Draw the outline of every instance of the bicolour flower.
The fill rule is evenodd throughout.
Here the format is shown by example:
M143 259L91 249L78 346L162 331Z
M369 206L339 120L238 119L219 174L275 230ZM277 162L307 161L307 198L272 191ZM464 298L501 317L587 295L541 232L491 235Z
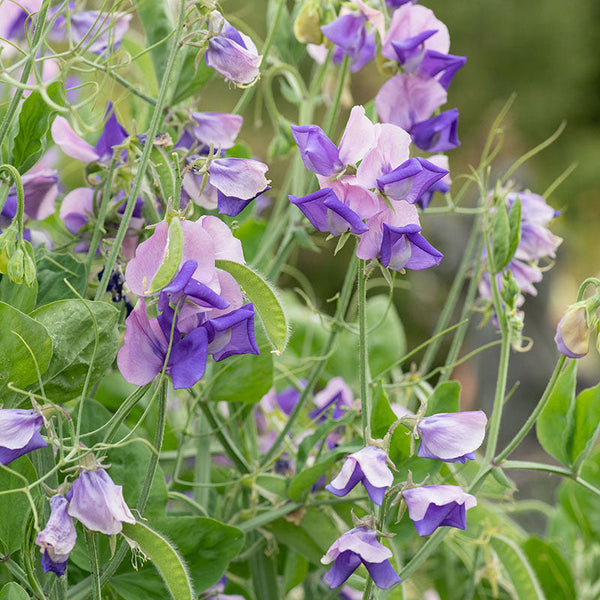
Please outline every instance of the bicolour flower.
M454 413L440 413L421 419L417 426L421 441L418 451L417 456L424 458L437 459L447 462L458 462L465 464L467 459L475 460L474 453L481 445L485 436L485 429L488 419L483 411L466 411Z
M184 130L184 136L178 142L177 147L185 147L190 149L195 142L200 146L200 153L207 151L211 144L215 149L220 148L224 150L232 148L243 124L243 117L239 115L227 113L207 112L191 112L192 121Z
M398 167L377 179L378 188L392 200L404 200L412 204L418 202L427 191L439 181L448 175L449 171L438 166L430 161L419 157L409 159Z
M435 111L447 101L447 93L443 86L435 79L427 78L412 74L401 73L396 75L385 82L376 95L375 103L380 119L385 123L391 123L400 127L410 133L415 124L425 121L431 117Z
M122 492L122 486L115 484L104 468L98 468L94 470L82 469L78 478L73 482L71 499L67 511L68 515L77 519L89 530L104 533L108 535L114 535L122 532L122 522L135 524L135 519L124 500Z
M36 410L14 409L0 409L0 464L7 465L21 456L34 450L47 446L46 442L40 434L44 422L42 417Z
M558 323L554 340L560 353L570 358L580 358L588 354L591 331L587 316L587 309L585 301L573 305L568 308L565 314Z
M398 271L403 269L420 270L426 269L439 264L443 258L443 254L433 247L421 234L421 226L412 224L401 227L396 227L384 223L380 255L382 266Z
M432 200L434 192L445 194L449 192L452 181L449 175L449 169L448 156L441 154L431 156L427 158L429 162L434 164L439 168L443 169L448 172L443 178L437 181L424 192L419 200L417 200L417 204L424 210L428 207Z
M370 445L348 456L339 474L326 486L327 490L337 496L345 496L359 483L363 484L371 500L378 505L382 504L384 495L387 489L393 482L393 475L387 464L387 456L384 450L376 446Z
M435 153L450 150L460 145L457 134L458 120L458 109L454 108L443 112L424 121L416 123L411 129L411 136L413 142L419 149Z
M409 512L409 516L414 523L419 536L427 536L433 533L438 527L449 526L461 529L466 529L466 510L475 506L477 502L475 497L463 491L459 486L449 485L430 485L403 490L402 495Z
M356 72L363 68L367 63L374 59L376 47L375 38L375 31L367 31L367 20L362 14L346 13L340 15L337 19L328 24L321 27L322 34L336 46L333 56L333 61L339 64L345 55L350 58L350 68L352 72Z
M42 566L44 572L53 572L58 576L64 575L69 555L76 543L76 532L72 517L67 513L68 501L63 495L58 494L50 498L51 514L45 527L38 535L35 542L41 549L43 553Z
M250 38L233 27L219 14L215 12L211 16L211 29L217 34L209 39L209 43L205 55L206 64L234 83L240 85L248 85L254 82L259 75L259 68L263 57L258 54L256 47Z
M113 147L122 144L129 134L119 122L115 114L112 103L108 101L106 112L106 118L102 133L94 147L75 133L68 121L63 117L57 116L52 123L51 130L52 137L54 141L66 155L84 162L102 161L111 160L113 153Z
M377 541L377 531L364 526L359 526L345 533L333 543L321 560L322 564L334 564L324 578L331 589L341 586L362 563L366 567L376 586L382 589L387 589L400 582L400 578L394 570L389 560L392 556L392 552L387 548Z
M317 422L321 422L329 416L335 420L340 419L349 410L353 407L354 395L342 377L334 377L327 383L326 387L315 395L313 402L317 408L309 413L310 419L317 419Z

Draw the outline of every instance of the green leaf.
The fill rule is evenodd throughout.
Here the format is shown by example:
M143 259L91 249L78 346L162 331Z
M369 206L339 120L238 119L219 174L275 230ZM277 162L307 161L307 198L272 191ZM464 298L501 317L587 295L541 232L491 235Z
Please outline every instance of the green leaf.
M571 600L577 597L573 576L570 568L558 550L544 540L531 536L525 543L523 547L529 561L534 570L546 597L555 600Z
M510 239L510 232L509 219L504 200L503 198L498 198L496 204L496 209L494 213L493 233L492 244L492 253L494 261L494 273L499 273L505 267L508 262Z
M167 286L177 274L179 270L182 258L183 248L183 233L180 219L176 216L173 216L169 224L167 240L161 265L154 276L146 293L152 294Z
M509 224L509 240L508 255L506 261L506 265L511 261L515 254L521 237L521 202L519 197L517 196L509 212L508 218Z
M283 546L289 547L315 565L320 565L320 560L323 555L323 551L320 547L303 528L298 527L295 523L289 521L283 518L281 518L265 526L264 528L273 533L278 542Z
M63 402L81 395L90 365L91 371L89 390L103 376L112 364L120 344L120 338L117 327L119 312L112 306L105 302L82 300L61 300L38 308L30 315L37 321L45 326L52 339L53 356L50 366L43 379L46 394L57 402Z
M65 279L81 295L85 294L87 283L87 273L85 265L71 255L55 253L42 248L36 248L35 252L38 287L36 306L37 307L56 301L76 297L72 289L66 284Z
M281 304L273 288L257 273L247 266L236 262L224 260L215 260L216 267L229 272L237 281L245 294L253 304L263 323L269 340L278 353L283 352L289 339L289 330L285 313Z
M25 531L29 515L31 511L31 506L25 493L21 492L0 494L0 514L6 516L0 519L0 545L3 549L4 554L8 555L20 549L26 541ZM26 481L31 483L37 479L35 469L27 456L23 456L8 465L11 470L25 477L25 482L21 477L6 470L0 466L0 491L4 492L10 490L20 489L26 486ZM38 495L38 490L30 490L34 497ZM10 518L5 517L10 514Z
M168 540L162 535L153 530L145 524L139 522L134 525L123 523L123 535L137 544L142 552L151 560L163 579L171 595L174 600L193 600L194 596L192 585L186 566L182 558Z
M137 572L113 575L110 579L110 585L122 600L139 600L142 598L145 600L164 600L168 593L162 580L157 573L144 569L143 573Z
M24 283L19 284L12 282L8 276L1 276L0 287L0 301L4 302L25 313L29 313L34 309L38 292L38 283L36 279L30 287ZM26 251L30 258L35 262L33 249L30 243L26 241L24 243Z
M508 538L499 535L495 535L490 538L490 543L492 547L506 571L508 577L512 583L516 593L516 598L531 600L545 600L545 596L539 582L533 569L524 553L515 542Z
M36 365L42 375L48 369L52 353L52 343L49 333L45 327L29 316L3 302L0 302L0 321L4 330L0 338L0 395L6 392L8 383L12 382L18 387L23 388L36 382L38 378Z
M389 400L381 381L379 381L378 386L373 395L373 402L371 414L371 432L374 438L383 438L386 434L391 426L397 421L397 417L391 408Z
M258 403L273 385L273 358L270 352L270 346L266 340L260 326L256 333L257 344L259 348L260 355L249 354L232 356L218 363L219 366L210 382L210 400L217 401L240 402L250 404Z
M202 591L216 584L221 577L230 561L234 559L240 552L244 544L244 533L239 529L210 518L184 516L153 519L150 522L153 528L158 532L163 534L177 546L179 552L187 564L196 591Z
M197 60L197 51L193 48L188 48L185 53L178 81L174 88L175 92L172 100L173 104L178 104L190 96L197 94L212 78L215 75L216 71L206 65L203 56Z
M0 591L0 600L30 600L30 597L27 593L21 586L14 582L11 582L4 585Z
M574 408L574 426L569 449L569 455L575 471L578 468L590 453L594 446L600 431L600 386L600 384L594 387L584 390L577 396Z
M172 43L172 37L167 40L164 39L173 31L174 27L168 0L135 0L136 7L146 35L147 42L147 46L158 45L151 50L151 56L156 78L159 85L164 76L170 46Z
M540 443L547 452L565 465L570 466L572 461L568 450L569 442L573 429L575 392L576 386L577 361L572 360L562 372L548 401L537 422L537 436Z
M429 416L440 413L459 412L459 404L461 387L458 381L448 381L437 386L432 394L429 398L427 404L427 408L425 416Z
M18 119L18 130L14 139L12 164L22 173L28 171L39 159L46 149L47 136L53 120L56 115L56 110L48 105L39 91L34 91L24 100ZM65 101L65 92L62 82L54 82L48 86L47 91L50 100L62 107Z

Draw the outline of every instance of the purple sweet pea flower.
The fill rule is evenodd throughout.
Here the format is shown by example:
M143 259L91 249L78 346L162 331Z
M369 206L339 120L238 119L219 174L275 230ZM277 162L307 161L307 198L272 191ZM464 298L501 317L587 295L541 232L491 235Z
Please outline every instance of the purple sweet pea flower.
M67 510L68 515L77 519L89 530L104 533L108 535L114 535L122 532L122 522L135 524L135 519L123 498L122 491L122 486L115 484L104 468L99 468L94 470L82 469L80 475L73 483L71 500Z
M262 410L268 413L272 412L278 407L285 415L290 416L300 397L301 391L294 386L290 386L279 392L275 392L275 388L271 388L267 394L261 399L259 403ZM299 383L302 390L306 385L306 380L302 379Z
M234 146L235 142L243 123L243 117L239 115L227 113L207 112L192 112L191 117L194 123L186 128L185 131L191 137L191 141L199 144L201 153L208 151L208 147L213 144L214 148L228 149ZM191 145L183 143L181 139L176 147L184 146L190 149Z
M254 309L253 304L249 303L238 309L221 316L208 320L204 326L208 333L208 351L213 357L216 362L233 355L242 354L260 354L255 338L254 327Z
M325 388L315 395L313 402L317 408L308 414L311 419L317 419L317 422L322 422L329 416L335 420L340 419L349 410L353 407L354 395L342 377L333 377L327 384Z
M298 207L316 229L322 232L328 232L336 236L349 230L358 236L369 229L357 214L351 209L338 199L332 188L326 187L304 197L289 196L290 202Z
M254 199L269 189L270 180L266 179L265 174L269 167L258 160L239 158L220 158L211 161L209 167L209 183L218 190L218 212L230 216L236 216Z
M359 526L345 533L335 541L321 560L322 564L329 564L333 562L332 569L323 577L331 589L341 586L360 565L364 564L372 578L375 585L381 589L387 589L400 582L400 578L393 569L389 560L392 556L392 552L387 548L377 541L377 531L364 526Z
M0 409L0 464L7 465L21 456L34 450L47 446L46 442L41 436L41 429L44 423L42 416L36 410L14 409Z
M56 169L47 168L41 165L36 165L22 176L22 180L24 193L24 211L26 215L33 219L42 220L53 214L55 207L55 201L58 195L58 179ZM17 197L16 188L14 185L10 188L9 193L1 212L2 215L11 219L16 215L17 205Z
M345 496L360 482L362 482L371 500L376 504L380 506L387 488L393 483L393 475L386 463L387 459L386 453L377 446L369 445L359 451L349 455L340 472L334 480L326 486L327 490L337 496Z
M301 157L307 169L315 173L328 177L344 168L340 160L338 148L334 144L319 126L315 125L291 126L293 137L300 150Z
M380 253L382 265L393 270L409 269L414 270L423 270L440 264L443 254L433 247L420 233L421 229L420 225L409 224L403 227L396 227L384 223L382 241Z
M421 209L425 210L430 205L434 193L437 192L444 194L449 192L452 181L449 175L449 169L448 156L439 154L428 157L428 161L434 164L439 168L446 170L448 174L438 181L437 181L424 192L421 197L416 203Z
M481 411L467 411L454 413L441 413L426 417L420 420L417 427L421 440L417 456L424 458L437 459L447 462L459 462L466 465L467 459L475 460L474 451L480 447L485 436L485 429L487 422L487 416Z
M67 513L68 501L63 495L57 494L50 499L51 514L45 528L38 535L35 542L43 550L42 567L45 573L52 571L59 577L65 573L69 555L76 543L76 530L71 516Z
M461 529L466 529L466 510L475 506L477 502L475 497L463 491L459 486L447 485L430 485L403 490L402 495L409 512L409 516L414 523L419 536L427 536L431 534L440 526L449 526Z
M558 323L554 340L557 346L558 351L569 358L578 359L588 354L591 329L588 323L586 302L572 304Z
M363 14L345 13L330 23L321 27L322 34L336 46L333 56L334 62L338 64L342 62L344 54L350 58L351 71L356 72L363 68L367 63L374 59L376 46L375 39L375 32L367 32L367 19Z
M439 75L438 82L447 90L457 71L465 65L467 60L465 57L441 53L433 50L427 50L424 55L418 69L418 74L423 77L434 77Z
M412 204L420 200L423 194L428 190L437 182L446 176L449 172L448 170L441 168L429 161L422 158L412 158L388 173L377 179L377 183L380 190L387 196L393 200L404 200Z
M458 109L455 108L441 113L436 116L414 125L411 130L411 137L416 146L422 150L433 152L443 152L454 148L460 145L457 134L458 118Z
M217 34L210 38L208 48L205 55L206 64L237 85L245 86L253 83L260 74L259 68L263 57L258 54L256 47L250 38L233 27L218 13L214 12L211 16L211 30Z
M403 73L394 76L383 85L377 94L375 101L377 111L382 122L396 125L407 131L411 132L415 124L425 121L441 106L447 102L447 92L437 80L430 78L424 78L416 75Z
M386 0L386 4L391 8L397 8L401 6L410 2L411 2L415 4L419 1L417 0Z

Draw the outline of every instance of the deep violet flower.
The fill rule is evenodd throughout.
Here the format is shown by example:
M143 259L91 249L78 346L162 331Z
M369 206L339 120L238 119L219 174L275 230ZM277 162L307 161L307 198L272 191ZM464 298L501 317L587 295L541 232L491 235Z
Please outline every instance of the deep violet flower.
M335 541L321 560L322 564L334 564L324 578L332 590L343 584L354 571L359 567L361 563L365 565L376 586L382 589L387 589L400 582L400 578L394 570L389 560L392 556L392 552L387 548L377 541L377 531L364 526L359 526L345 533Z
M466 510L475 506L477 502L475 497L463 491L459 486L449 485L430 485L403 490L402 495L409 512L409 516L414 523L419 536L427 536L431 534L440 526L449 526L461 529L466 529Z
M42 437L40 432L43 425L43 418L37 411L21 409L6 409L0 408L0 464L7 465L21 456L34 450L47 446L46 442Z
M24 213L32 219L42 220L53 214L55 209L55 202L58 195L58 172L54 169L45 167L42 160L22 176L24 196ZM16 215L17 207L17 197L16 188L13 184L9 190L9 193L1 212L2 216L12 219Z
M474 452L481 446L485 435L485 429L488 419L483 411L465 411L454 413L440 413L421 419L417 426L421 441L418 451L417 456L424 458L438 459L447 462L458 462L465 464L467 459L475 460Z
M351 71L356 72L369 62L374 59L376 46L375 39L375 31L367 31L367 18L361 13L357 14L349 12L341 15L330 23L321 27L322 34L336 46L333 57L334 62L340 63L344 54L350 58Z
M76 541L76 530L71 516L67 513L68 501L62 494L56 494L50 500L51 514L45 527L38 535L35 542L43 550L42 567L45 572L53 572L59 577L65 574L69 554L74 548Z
M424 55L418 69L418 74L423 77L437 77L437 81L447 90L457 71L465 65L467 60L466 57L459 56L441 53L433 50L427 50Z
M377 505L381 505L387 488L393 483L393 475L386 463L387 457L385 451L376 446L370 445L348 456L339 474L326 486L327 490L337 496L345 496L359 483L363 484L371 500Z
M123 522L135 524L135 519L123 498L122 486L115 484L104 468L98 468L94 470L82 469L80 475L73 483L71 500L67 510L68 515L77 519L89 530L96 531L110 535L121 533Z
M431 203L434 193L437 192L444 194L449 192L452 181L449 175L449 166L448 157L442 154L437 154L427 158L429 162L434 164L439 168L446 170L448 174L441 179L437 181L424 192L421 197L416 203L421 209L425 210Z
M460 145L457 134L458 120L458 109L455 108L441 113L431 118L421 122L416 123L411 129L411 136L414 143L417 147L423 150L435 153L450 150Z
M382 265L393 270L409 269L414 270L423 270L439 264L443 258L443 254L433 247L420 233L421 229L420 225L409 224L403 227L396 227L383 223L383 234L380 253Z
M256 47L250 38L233 27L217 12L212 12L210 29L217 34L210 38L208 48L205 54L205 60L206 64L237 85L248 85L253 83L259 75L259 68L263 57L258 54Z

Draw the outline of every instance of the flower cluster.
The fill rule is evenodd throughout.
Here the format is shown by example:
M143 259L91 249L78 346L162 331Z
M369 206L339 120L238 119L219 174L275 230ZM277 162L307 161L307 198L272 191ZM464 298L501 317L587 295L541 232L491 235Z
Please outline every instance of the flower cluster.
M315 173L321 189L304 197L290 196L290 201L300 209L316 229L336 236L348 231L360 237L356 255L363 259L373 259L379 256L383 266L395 270L409 269L420 270L439 264L443 255L422 236L418 212L415 204L432 185L447 175L448 171L422 158L409 158L410 136L401 128L392 124L373 124L366 115L363 106L354 106L339 145L335 145L317 125L291 127L306 168Z
M180 220L174 216L170 224L163 220L157 224L152 236L138 246L135 256L127 265L125 276L129 288L141 298L127 319L124 344L119 351L117 361L120 370L126 380L137 385L149 383L164 369L171 376L175 389L190 388L204 376L208 354L218 362L234 354L259 353L254 336L254 309L252 304L245 304L239 285L230 274L214 266L217 258L243 263L244 259L240 242L234 238L227 226L215 216L204 216L199 221ZM157 316L149 319L146 300L158 296ZM171 261L172 275L165 274L165 256Z
M123 522L135 524L135 519L123 498L122 486L115 484L104 468L93 460L86 457L85 461L89 463L90 469L83 466L78 478L74 481L70 490L64 494L58 493L50 498L51 514L45 528L37 535L36 542L43 552L42 565L44 572L53 572L58 576L65 574L68 557L76 542L76 531L73 518L77 519L81 524L89 530L103 533L110 536L121 533Z

